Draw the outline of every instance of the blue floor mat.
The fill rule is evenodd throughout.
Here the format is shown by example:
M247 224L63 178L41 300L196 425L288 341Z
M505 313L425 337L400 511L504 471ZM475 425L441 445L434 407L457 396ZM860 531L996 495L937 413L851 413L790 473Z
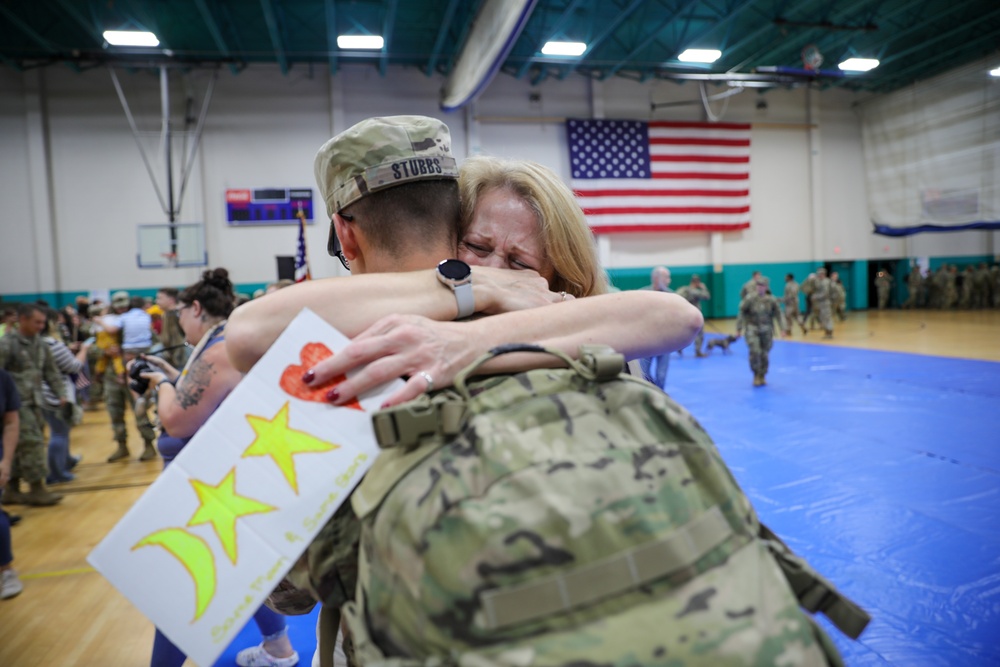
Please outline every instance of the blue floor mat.
M858 642L849 640L822 620L850 666L965 666L1000 665L1000 363L903 354L780 341L772 349L766 387L754 388L745 345L741 340L727 356L715 350L708 358L672 357L666 390L692 413L709 432L763 520L794 549L874 617Z

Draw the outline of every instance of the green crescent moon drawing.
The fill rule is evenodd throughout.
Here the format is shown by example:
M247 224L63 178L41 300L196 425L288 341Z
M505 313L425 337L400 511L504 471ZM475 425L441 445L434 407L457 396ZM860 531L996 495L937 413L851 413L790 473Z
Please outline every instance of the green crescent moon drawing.
M143 538L132 547L133 551L141 547L153 545L162 547L177 559L190 575L195 586L196 609L192 624L201 617L214 597L216 589L216 569L213 553L205 540L181 528L167 528L155 532Z

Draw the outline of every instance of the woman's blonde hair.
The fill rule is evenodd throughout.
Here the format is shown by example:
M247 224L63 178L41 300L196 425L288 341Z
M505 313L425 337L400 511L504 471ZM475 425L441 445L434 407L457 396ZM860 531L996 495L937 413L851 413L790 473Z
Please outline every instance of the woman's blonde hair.
M592 236L583 213L572 192L550 168L534 162L485 156L477 156L468 159L461 165L459 182L462 210L462 236L467 232L480 197L486 192L496 189L505 189L516 195L534 211L538 221L545 253L554 270L554 276L550 283L550 289L581 297L606 293L608 289L607 278L598 261Z

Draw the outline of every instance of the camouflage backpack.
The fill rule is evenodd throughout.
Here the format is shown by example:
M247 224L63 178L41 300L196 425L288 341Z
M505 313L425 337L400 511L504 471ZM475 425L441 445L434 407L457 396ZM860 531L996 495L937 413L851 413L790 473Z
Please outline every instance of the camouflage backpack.
M650 383L620 373L624 358L607 347L582 348L581 362L539 347L511 345L487 354L456 377L455 387L376 414L373 421L383 452L351 498L362 525L357 597L343 607L344 622L353 641L355 660L362 665L508 665L842 665L832 642L803 610L824 612L844 633L857 638L869 617L813 571L762 525L707 434L687 412ZM469 381L473 369L493 356L511 351L550 352L570 366Z

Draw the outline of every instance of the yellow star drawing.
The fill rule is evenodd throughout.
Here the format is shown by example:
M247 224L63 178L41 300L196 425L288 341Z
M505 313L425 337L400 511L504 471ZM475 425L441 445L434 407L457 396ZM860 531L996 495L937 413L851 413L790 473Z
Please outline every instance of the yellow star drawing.
M308 433L289 427L289 402L286 402L276 415L271 420L255 415L246 415L247 419L256 434L256 438L244 452L243 458L255 456L270 456L278 467L293 490L298 496L298 485L293 456L302 453L317 453L338 450L338 445L321 440Z
M237 563L236 528L236 521L243 516L274 511L276 508L248 497L237 494L235 490L235 472L235 466L216 487L195 479L189 480L199 499L200 505L188 523L188 527L211 523L227 554L233 563Z

